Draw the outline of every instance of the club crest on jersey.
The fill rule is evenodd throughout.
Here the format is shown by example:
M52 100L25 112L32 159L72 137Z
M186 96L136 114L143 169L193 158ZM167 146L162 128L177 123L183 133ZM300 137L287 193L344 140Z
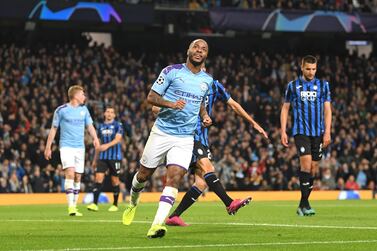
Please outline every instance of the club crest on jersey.
M201 83L200 87L203 92L207 91L208 89L208 84L204 82L202 83Z
M315 90L319 89L318 88L317 85L314 85L313 88Z
M85 114L85 111L81 111L80 114L82 116L86 115Z

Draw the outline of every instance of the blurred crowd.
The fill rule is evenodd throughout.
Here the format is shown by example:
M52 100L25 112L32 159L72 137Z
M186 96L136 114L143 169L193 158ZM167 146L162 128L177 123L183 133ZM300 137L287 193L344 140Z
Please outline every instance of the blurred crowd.
M59 155L57 139L53 146L53 157L51 161L45 161L43 153L55 108L67 101L67 88L73 84L81 84L86 90L88 107L95 122L103 120L103 109L106 104L114 105L125 130L123 145L124 156L121 175L122 190L125 194L138 167L138 161L154 121L151 106L147 104L146 97L154 80L165 66L186 61L186 53L136 55L130 52L121 54L116 49L100 46L88 47L86 43L37 46L32 49L11 44L0 44L0 193L9 192L35 193L42 192L59 192L63 189L64 177ZM258 52L248 54L210 55L207 61L207 71L224 84L234 100L238 101L269 133L270 140L266 141L222 102L216 104L209 138L215 167L223 184L229 190L299 190L297 174L299 163L292 137L287 149L280 144L279 121L280 108L287 83L298 76L300 55ZM377 184L377 61L355 56L332 56L316 55L320 61L317 76L330 82L333 110L332 142L320 163L320 171L315 180L315 190L337 189L342 190L372 189ZM94 174L90 164L93 159L94 151L90 138L86 136L86 162L81 191L91 191L94 183ZM160 191L164 185L165 168L159 168L146 188L147 191ZM194 178L187 174L180 191L190 188Z
M355 12L368 12L377 13L377 0L178 0L159 0L155 1L149 0L89 0L96 2L108 2L119 3L136 4L153 3L156 7L176 9L177 8L195 10L193 11L207 10L214 7L226 7L246 9L274 9L299 10L325 10L332 11Z
M377 13L377 1L373 0L315 0L311 1L307 0L193 0L177 1L161 0L156 2L160 5L169 7L185 7L194 10L205 10L214 7L229 7L247 9L273 9L302 10L324 10L333 11L356 12L370 12Z

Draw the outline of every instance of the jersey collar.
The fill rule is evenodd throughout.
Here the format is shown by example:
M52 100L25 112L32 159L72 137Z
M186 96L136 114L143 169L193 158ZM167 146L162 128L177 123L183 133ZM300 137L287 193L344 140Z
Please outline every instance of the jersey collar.
M314 84L316 81L316 77L315 77L310 81L306 81L303 77L302 75L299 77L302 83L307 84Z

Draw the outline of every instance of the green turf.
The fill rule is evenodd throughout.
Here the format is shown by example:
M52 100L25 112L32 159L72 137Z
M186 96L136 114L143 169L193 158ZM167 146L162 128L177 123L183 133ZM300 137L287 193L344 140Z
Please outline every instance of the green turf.
M137 210L134 223L130 226L121 225L121 217L124 205L121 206L122 210L114 213L107 212L108 205L100 205L100 212L88 212L83 205L78 206L85 216L79 218L66 216L66 209L65 205L29 206L0 206L0 250L151 250L292 250L377 250L377 201L313 201L312 206L317 210L317 215L312 217L299 217L295 215L297 202L254 202L239 211L236 216L228 216L223 205L219 203L198 203L182 216L191 226L183 228L177 227L168 227L168 231L165 237L161 239L147 239L146 235L157 208L157 203L150 203L140 204Z

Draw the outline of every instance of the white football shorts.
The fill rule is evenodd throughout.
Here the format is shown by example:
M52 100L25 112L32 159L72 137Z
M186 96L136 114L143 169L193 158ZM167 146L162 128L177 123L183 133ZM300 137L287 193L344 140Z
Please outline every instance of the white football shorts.
M64 169L71 167L74 167L76 173L83 173L84 171L85 157L85 149L83 148L74 148L64 147L60 149L60 155L63 168Z
M164 164L167 166L172 165L176 165L188 170L189 166L191 162L192 154L193 150L194 140L193 136L181 137L176 136L167 134L163 132L155 126L153 126L147 142L145 146L143 154L141 158L140 163L144 166L148 168L155 168Z

